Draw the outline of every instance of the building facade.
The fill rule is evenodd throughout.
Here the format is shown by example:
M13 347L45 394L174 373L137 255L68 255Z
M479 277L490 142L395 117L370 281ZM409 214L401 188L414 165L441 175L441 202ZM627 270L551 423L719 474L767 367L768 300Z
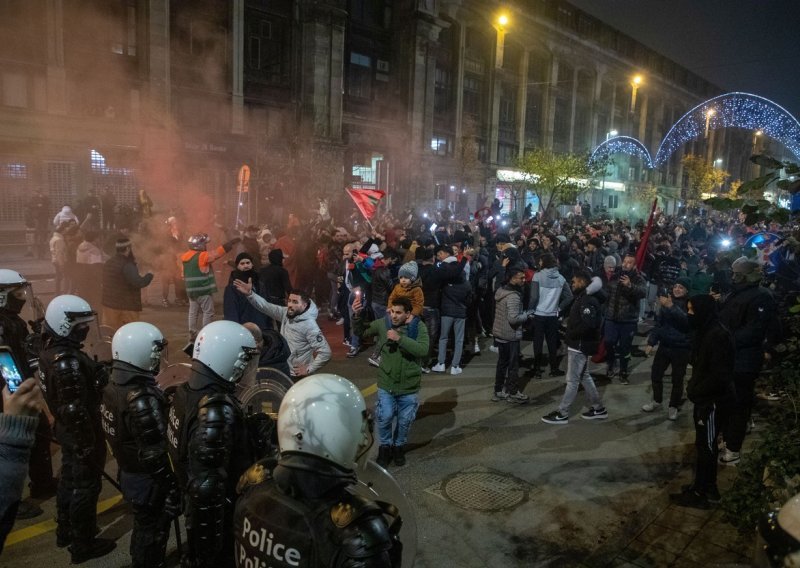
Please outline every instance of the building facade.
M343 187L376 187L387 191L386 207L447 209L466 214L509 190L504 173L527 148L544 145L560 152L588 152L614 132L637 137L654 153L663 135L686 110L722 91L681 66L561 0L521 0L504 4L481 0L86 0L30 0L3 4L0 27L0 190L4 199L0 220L8 225L21 224L28 196L39 187L49 194L54 211L108 186L120 202L134 204L138 189L146 189L162 213L173 208L203 210L192 219L206 224L214 214L229 224L239 208L241 220L282 222L289 212L307 214L324 197L334 210L350 211ZM652 183L679 202L683 176L678 152L661 169L648 171L638 159L619 155L600 188L592 193L593 205L623 210L631 187ZM751 136L725 131L687 145L684 151L722 158L733 177L750 177L744 150ZM248 195L238 194L235 176L244 163L253 170Z

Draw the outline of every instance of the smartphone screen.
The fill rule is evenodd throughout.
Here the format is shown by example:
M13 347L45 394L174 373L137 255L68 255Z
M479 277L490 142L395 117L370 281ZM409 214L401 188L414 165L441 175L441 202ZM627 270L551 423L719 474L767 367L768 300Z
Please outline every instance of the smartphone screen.
M10 350L6 347L2 347L0 350L0 372L7 385L10 392L14 394L24 379L21 374Z

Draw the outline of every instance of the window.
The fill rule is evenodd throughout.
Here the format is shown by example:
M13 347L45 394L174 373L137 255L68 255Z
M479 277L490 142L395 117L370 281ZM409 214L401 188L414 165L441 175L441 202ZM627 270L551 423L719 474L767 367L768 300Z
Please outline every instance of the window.
M449 70L437 66L435 72L435 90L434 111L437 113L444 113L451 109L451 74Z
M386 20L386 14L384 8L384 2L380 0L351 0L349 3L349 11L352 21L358 23L369 26L380 27L384 25Z
M24 218L26 206L30 197L31 189L27 186L28 180L28 164L17 162L14 158L4 157L0 163L0 193L3 197L3 206L0 210L0 223L21 222Z
M554 150L560 152L564 152L568 150L569 137L570 133L571 107L570 100L565 98L557 98L555 108L555 118L553 140Z
M0 98L1 103L7 106L24 108L28 107L28 79L26 75L15 73L6 73L2 75L2 98Z
M59 208L64 205L69 204L74 204L76 198L74 178L74 163L70 162L46 162L46 181L51 202L54 206Z
M498 146L498 164L508 165L512 165L516 160L518 156L518 148L516 145L499 143Z
M365 99L372 99L372 61L369 56L355 52L351 52L350 60L350 64L348 68L348 95L358 98Z
M288 33L289 25L279 18L272 18L258 17L254 16L248 22L245 59L247 78L260 82L275 85L287 85L289 80L288 73L289 62Z
M608 198L608 209L617 209L619 205L619 196L617 195L609 195Z
M450 145L449 137L444 136L440 136L434 135L431 140L431 149L435 155L446 156L452 152L451 143Z
M515 138L516 126L516 111L514 86L504 82L501 87L499 106L499 138L506 140L512 140Z
M538 90L533 90L528 92L528 96L526 102L525 127L525 136L527 142L537 144L540 142L541 131L542 95Z
M481 101L482 81L475 77L465 76L464 81L463 106L463 113L477 116L481 116Z

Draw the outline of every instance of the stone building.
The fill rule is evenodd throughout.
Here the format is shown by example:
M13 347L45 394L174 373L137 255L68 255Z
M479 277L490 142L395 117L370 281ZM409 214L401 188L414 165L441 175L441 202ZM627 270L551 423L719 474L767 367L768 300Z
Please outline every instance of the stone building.
M334 210L349 210L343 187L377 187L388 191L387 204L394 208L448 208L460 212L472 211L496 196L507 198L507 179L517 156L535 144L566 152L590 151L613 131L639 138L653 153L667 128L688 109L721 91L681 66L561 0L520 0L507 4L480 0L84 0L30 0L4 3L0 17L0 188L4 201L0 221L9 226L22 223L29 194L41 187L49 196L54 210L108 187L120 203L134 206L139 188L154 198L159 215L178 207L199 225L216 215L230 225L238 207L241 219L282 221L289 212L307 213L321 196L329 199ZM646 172L639 161L622 156L600 190L593 192L593 204L622 209L627 187L650 181L679 199L682 173L678 154L659 170ZM732 158L735 136L721 130L715 139L695 142L687 151L717 153L704 147L715 143L730 172L745 167ZM244 163L252 169L249 194L237 194L237 172Z

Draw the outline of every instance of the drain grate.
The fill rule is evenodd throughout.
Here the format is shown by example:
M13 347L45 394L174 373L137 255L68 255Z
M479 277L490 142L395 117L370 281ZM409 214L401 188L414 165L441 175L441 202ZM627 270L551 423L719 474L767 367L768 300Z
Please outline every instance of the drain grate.
M445 499L462 508L479 511L490 512L513 509L527 500L532 488L529 484L508 474L480 466L475 466L449 476L433 487L428 488L428 492L432 493Z

